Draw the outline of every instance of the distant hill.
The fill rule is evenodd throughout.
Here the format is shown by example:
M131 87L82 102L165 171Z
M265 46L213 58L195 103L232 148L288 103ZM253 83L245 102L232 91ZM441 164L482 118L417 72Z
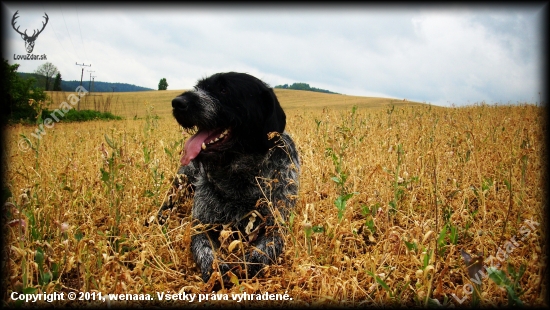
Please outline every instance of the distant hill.
M127 92L150 91L154 89L152 89L125 83L112 83L108 82L94 81L93 84L93 89L90 91L97 92ZM45 80L44 76L38 75L34 73L27 73L17 72L22 78L27 79L31 77L35 78L36 82L36 86L44 88L45 86ZM80 85L80 81L66 81L62 80L61 85L62 91L73 91ZM82 82L82 85L90 92L89 86L90 84L88 80ZM53 79L52 82L53 85Z
M91 91L96 92L127 92L150 91L154 89L142 87L131 84L123 83L114 83L94 81ZM61 85L62 91L73 91L80 85L80 81L62 81ZM85 81L87 82L83 82L83 85L88 91L89 81Z
M293 83L292 85L288 86L288 84L280 85L275 86L274 88L286 89L299 90L311 91L324 93L335 94L339 94L328 90L321 89L313 87L310 87L310 85L306 83Z

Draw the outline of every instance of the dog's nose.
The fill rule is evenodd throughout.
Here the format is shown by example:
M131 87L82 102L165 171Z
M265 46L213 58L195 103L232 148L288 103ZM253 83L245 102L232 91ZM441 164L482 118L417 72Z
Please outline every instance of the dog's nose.
M179 110L187 110L188 104L188 100L182 96L178 96L172 100L172 107Z

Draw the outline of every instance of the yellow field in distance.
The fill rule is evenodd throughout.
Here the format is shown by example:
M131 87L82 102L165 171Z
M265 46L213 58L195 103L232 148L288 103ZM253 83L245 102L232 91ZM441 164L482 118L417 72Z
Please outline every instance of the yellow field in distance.
M186 90L167 90L165 91L121 92L114 93L110 92L103 92L91 93L82 99L80 109L90 109L113 113L113 114L127 118L141 118L145 116L146 112L146 103L152 105L156 114L161 117L170 116L172 108L171 105L171 100ZM424 105L424 103L414 102L403 99L371 97L354 96L307 91L280 89L274 89L279 101L285 110L298 109L322 109L327 108L339 110L340 109L348 109L355 105L361 108L375 108L388 107L392 105L399 106ZM52 110L58 107L60 103L67 100L67 96L71 94L70 92L47 92L51 99L50 109Z

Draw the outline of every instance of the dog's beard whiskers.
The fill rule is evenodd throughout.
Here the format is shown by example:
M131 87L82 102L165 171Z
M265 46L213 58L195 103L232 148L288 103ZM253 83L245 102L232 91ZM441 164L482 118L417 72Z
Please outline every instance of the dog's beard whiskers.
M199 98L204 110L204 115L206 119L212 120L216 119L216 117L218 110L219 103L218 99L215 98L209 95L208 93L201 89L196 89L195 93Z

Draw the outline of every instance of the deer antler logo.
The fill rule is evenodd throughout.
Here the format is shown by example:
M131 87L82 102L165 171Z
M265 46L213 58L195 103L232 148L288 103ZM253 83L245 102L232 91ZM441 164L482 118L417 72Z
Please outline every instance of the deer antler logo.
M32 36L28 36L26 32L27 31L26 29L23 33L19 31L19 27L18 25L16 29L16 19L20 17L18 15L17 17L18 11L16 11L12 18L12 26L15 31L20 34L22 38L25 42L25 47L27 51L27 53L32 53L33 49L34 49L35 41L38 36L44 29L47 24L49 19L48 14L44 13L45 22L43 22L43 25L41 30L35 29L37 30L33 30L33 34Z

